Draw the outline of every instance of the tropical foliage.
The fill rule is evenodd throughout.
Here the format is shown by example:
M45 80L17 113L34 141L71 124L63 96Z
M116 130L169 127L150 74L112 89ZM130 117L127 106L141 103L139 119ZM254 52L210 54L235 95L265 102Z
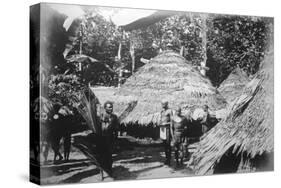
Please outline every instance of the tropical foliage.
M48 96L54 103L58 103L69 106L70 107L74 107L75 104L78 96L79 96L81 90L83 90L84 86L80 81L79 77L74 74L67 74L69 75L62 74L58 74L56 75L51 75L48 86L49 88L49 92Z
M253 75L258 71L260 63L264 56L265 45L266 39L267 28L265 20L261 18L242 16L215 16L210 24L210 28L208 31L208 65L210 68L210 72L207 74L216 85L220 84L228 75L228 74L238 66L243 70L249 75Z
M82 51L82 53L95 58L116 70L121 67L126 67L131 71L130 65L132 61L130 54L130 49L133 45L135 51L136 69L142 66L141 58L150 59L156 56L160 50L164 50L168 48L178 52L183 48L185 58L195 66L199 66L206 56L208 70L207 75L216 87L238 66L245 71L248 75L252 75L256 73L259 67L259 63L264 55L264 51L266 31L266 23L263 18L259 18L243 16L234 16L230 15L224 16L218 15L190 13L186 14L180 13L162 20L147 27L129 31L123 31L111 21L108 21L94 9L95 13L91 12L87 12L80 23L75 36L71 36L72 41L70 54L77 54ZM105 69L101 69L92 77L93 83L117 85L117 78L116 74L111 74L109 78L105 79L99 79L110 73ZM121 45L121 59L116 60L120 43ZM96 67L90 67L92 72ZM206 33L206 39L203 38Z
M51 16L48 19L50 23L48 31L44 34L46 41L46 50L48 53L43 55L45 66L49 90L49 96L52 101L58 101L69 106L73 106L73 100L88 84L106 86L117 86L120 79L120 69L127 70L127 73L122 75L123 82L132 74L144 65L140 58L149 59L154 58L163 50L171 49L176 52L181 52L185 59L195 67L200 66L202 61L206 63L208 70L206 75L216 87L237 67L241 68L249 76L254 75L259 69L259 64L263 58L267 37L267 23L265 18L261 18L242 16L189 13L175 12L173 15L144 27L127 31L122 27L115 25L114 22L103 17L98 8L85 10L85 14L73 22L66 32L62 25L66 17L53 10L49 10ZM82 54L90 58L96 59L97 62L86 61L84 62L68 62L67 57L77 54ZM83 68L78 69L78 64Z

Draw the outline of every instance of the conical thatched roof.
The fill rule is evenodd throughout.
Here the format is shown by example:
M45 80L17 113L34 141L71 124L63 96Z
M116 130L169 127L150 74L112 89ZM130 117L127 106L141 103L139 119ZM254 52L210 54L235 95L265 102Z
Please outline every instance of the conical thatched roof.
M273 75L273 50L264 60L262 63L263 67L259 72L245 87L241 95L234 100L230 112L226 118L220 122L204 136L198 145L198 150L193 155L195 161L197 174L201 174L212 173L215 168L220 164L222 157L233 153L238 158L240 155L240 162L239 167L235 170L242 171L247 167L251 167L247 169L254 170L252 165L254 161L262 156L272 156L274 148L273 127L274 119L273 115L274 109L273 96L274 98ZM273 164L273 160L269 160L270 163L261 165L267 165L269 166Z
M133 100L139 101L134 109L123 121L125 123L137 123L145 125L152 123L157 123L159 119L159 113L161 109L161 100L168 100L170 108L175 108L178 106L184 107L182 108L201 106L206 104L213 110L224 108L226 103L223 97L219 95L208 79L204 77L186 61L183 57L176 53L171 51L165 51L153 59L147 64L140 68L138 72L137 72L129 78L127 80L121 88L113 92L113 96L108 98L107 100L112 100L117 104L113 107L121 108L126 103ZM99 95L100 91L93 89L99 99L105 97Z
M225 98L228 103L230 103L237 97L241 94L241 92L245 86L250 80L244 71L237 67L237 68L233 70L225 80L221 83L219 88L218 89L218 90L223 97Z

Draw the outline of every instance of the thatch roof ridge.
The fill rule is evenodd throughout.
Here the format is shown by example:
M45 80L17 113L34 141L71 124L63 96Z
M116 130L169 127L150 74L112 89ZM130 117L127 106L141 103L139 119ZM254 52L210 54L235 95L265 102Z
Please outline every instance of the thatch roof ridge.
M243 83L247 82L246 83L250 81L248 76L247 76L246 72L244 72L241 68L237 67L232 71L231 72L225 80L221 83L219 88L222 88L223 87L230 82L234 81L238 81L239 83Z
M273 113L274 109L273 96L273 51L264 59L263 64L267 64L267 66L258 72L254 78L246 85L241 95L237 97L233 104L232 104L230 112L226 118L220 122L201 139L198 149L193 155L194 159L197 164L196 171L197 174L204 174L212 172L215 166L226 152L233 148L231 152L237 154L246 154L249 159L253 159L257 156L266 153L272 153L274 148L273 137ZM241 166L245 165L243 159L241 159Z
M199 71L192 67L191 63L187 62L181 55L172 51L164 51L152 59L145 65L139 69L136 73L126 80L126 81L123 85L114 95L122 98L130 97L139 102L135 108L124 121L124 123L136 123L143 124L156 123L159 119L159 112L161 109L160 105L162 100L165 99L169 102L171 108L178 106L185 108L192 106L201 106L207 104L212 110L220 109L225 107L226 103L223 97L218 94L216 88L214 88L209 80L201 75Z
M234 69L228 76L220 85L218 89L218 90L227 101L229 103L230 103L237 97L241 94L241 92L246 84L250 81L249 77L247 75L241 68L238 67Z
M183 56L178 53L175 52L171 50L166 50L159 53L159 54L150 60L151 61L159 61L158 63L166 63L164 64L170 63L165 61L160 61L163 57L173 57L181 59L183 63L184 62L187 63L187 61Z
M219 91L224 89L223 88L233 84L240 84L245 85L246 82L247 84L250 80L246 73L240 68L238 67L236 67L220 85L220 87L218 89ZM234 82L236 83L233 83Z

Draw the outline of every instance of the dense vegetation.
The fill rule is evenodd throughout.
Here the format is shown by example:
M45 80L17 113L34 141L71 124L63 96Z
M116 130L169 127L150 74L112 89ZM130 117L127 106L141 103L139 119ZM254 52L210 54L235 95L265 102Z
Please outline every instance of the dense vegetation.
M49 90L49 96L51 99L58 100L64 104L71 105L71 95L74 95L90 83L93 85L116 86L120 80L118 77L120 70L126 70L123 76L122 82L145 63L141 62L141 58L149 59L154 57L161 51L169 49L182 53L185 58L196 67L200 66L200 63L205 61L208 68L206 75L216 87L227 77L230 72L238 66L242 69L250 76L254 74L258 71L260 63L263 57L267 38L267 25L266 18L262 18L243 16L224 15L189 13L178 13L161 20L146 27L127 31L122 28L117 26L111 21L106 20L103 16L99 14L97 9L87 10L82 18L74 20L67 31L63 28L63 24L66 17L51 9L49 11L47 22L49 26L45 33L46 51L44 55L45 60L42 68L46 70L46 74ZM67 57L77 54L82 54L99 61L94 63L87 59L84 61L71 62L67 61Z

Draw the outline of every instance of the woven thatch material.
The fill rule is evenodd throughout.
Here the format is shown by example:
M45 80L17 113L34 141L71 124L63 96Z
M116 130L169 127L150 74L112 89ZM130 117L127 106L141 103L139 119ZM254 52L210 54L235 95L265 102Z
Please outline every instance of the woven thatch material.
M244 71L237 67L237 68L233 70L227 78L223 81L218 89L218 90L223 97L225 98L228 103L230 103L241 94L241 92L245 86L250 80Z
M116 95L115 93L118 92L119 89L114 87L104 87L100 86L102 87L92 87L90 88L94 93L98 99L101 106L107 101L110 101L114 103L114 110L113 108L114 113L118 116L122 115L121 114L127 107L130 102L135 101L135 98L131 97L121 97Z
M273 91L273 51L262 62L263 67L257 74L245 87L241 95L234 100L230 112L226 118L220 122L203 137L198 146L198 150L192 155L195 160L197 174L201 174L212 173L217 164L219 164L220 160L227 152L231 152L238 156L247 156L246 159L241 157L241 159L239 167L243 168L243 166L249 166L248 162L264 154L272 154L274 149L273 138L273 125L274 121L273 114L274 110Z
M120 89L113 94L114 97L110 99L119 104L115 107L122 106L131 100L136 100L138 103L134 110L124 119L123 123L136 123L146 125L152 123L157 123L159 119L159 113L161 109L161 102L163 99L168 101L171 108L175 108L180 105L184 109L187 107L201 106L206 104L213 110L224 108L226 103L223 97L219 95L208 79L204 77L188 62L180 55L171 51L166 51L154 58L147 64L140 68L141 69L128 79ZM100 95L95 92L98 98Z

